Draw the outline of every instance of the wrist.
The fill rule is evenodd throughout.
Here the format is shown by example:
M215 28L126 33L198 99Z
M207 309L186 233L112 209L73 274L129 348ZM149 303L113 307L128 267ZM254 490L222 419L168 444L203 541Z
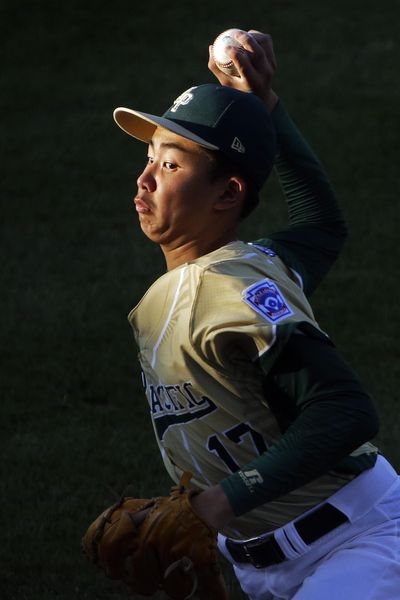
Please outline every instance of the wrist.
M209 526L218 531L224 528L235 516L235 515L228 499L223 489L220 485L215 485L207 489L192 497L191 502L194 510Z

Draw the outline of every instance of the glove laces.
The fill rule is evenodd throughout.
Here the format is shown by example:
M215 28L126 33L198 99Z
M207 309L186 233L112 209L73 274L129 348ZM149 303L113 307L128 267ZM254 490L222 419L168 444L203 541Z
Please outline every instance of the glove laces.
M192 580L192 591L182 600L190 600L194 595L197 589L198 585L198 580L194 567L192 560L189 557L185 556L170 564L163 575L165 580L174 570L179 569L185 573L190 573Z

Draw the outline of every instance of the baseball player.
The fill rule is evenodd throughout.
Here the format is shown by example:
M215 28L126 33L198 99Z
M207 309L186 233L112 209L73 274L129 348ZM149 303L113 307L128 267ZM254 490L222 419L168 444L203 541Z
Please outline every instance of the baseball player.
M192 498L193 509L219 533L219 549L232 564L241 586L251 600L338 600L384 600L400 598L400 478L370 440L378 430L377 417L371 400L352 368L345 362L315 318L308 300L336 259L346 236L346 228L327 176L270 85L277 66L270 36L255 31L237 35L246 53L232 47L229 51L240 76L235 78L219 71L210 53L209 67L220 83L195 86L180 95L162 117L120 107L114 113L117 124L129 134L148 143L148 161L137 181L136 210L143 233L161 247L168 270L154 283L128 317L139 349L144 387L159 449L168 472L176 483L185 471L193 473L192 485L203 491ZM288 206L289 228L248 244L237 238L238 223L257 206L259 190L275 166Z

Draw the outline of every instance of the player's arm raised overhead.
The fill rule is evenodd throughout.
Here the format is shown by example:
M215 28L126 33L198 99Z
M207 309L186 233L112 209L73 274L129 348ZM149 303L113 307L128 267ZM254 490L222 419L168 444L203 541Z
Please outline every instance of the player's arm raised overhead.
M271 233L266 238L255 242L273 248L287 264L301 276L305 293L309 296L319 284L338 256L345 240L347 231L343 216L330 183L323 167L288 114L284 106L272 88L271 83L276 67L276 63L271 36L252 30L247 34L239 34L240 42L247 52L243 52L233 47L228 50L241 77L229 76L218 69L210 52L209 68L222 84L256 94L264 101L270 112L276 130L278 150L275 163L275 167L287 202L289 222L289 227L282 231Z
M287 113L280 101L272 114L277 136L278 152L275 163L276 170L287 201L289 221L289 228L269 234L266 240L260 241L278 252L282 259L301 275L306 295L310 295L319 284L337 258L343 246L347 232L342 213L337 203L335 195L325 172L321 164Z
M340 356L327 338L301 323L276 326L276 340L271 349L260 357L259 365L269 406L278 421L282 435L279 441L256 459L199 496L196 508L218 528L231 519L265 503L281 497L332 470L354 475L373 465L376 457L376 448L370 445L362 446L377 433L378 421L372 402L356 375ZM338 255L346 235L346 228L329 181L320 163L289 117L271 87L271 80L276 66L270 37L257 32L251 37L242 36L240 41L251 55L231 49L231 56L241 77L235 78L219 72L211 56L209 66L221 83L246 91L253 91L265 101L271 113L278 139L276 166L288 204L290 227L261 241L277 251L281 259L300 274L307 294L315 289ZM243 471L258 472L264 483L249 493L241 475ZM241 331L238 323L237 334Z

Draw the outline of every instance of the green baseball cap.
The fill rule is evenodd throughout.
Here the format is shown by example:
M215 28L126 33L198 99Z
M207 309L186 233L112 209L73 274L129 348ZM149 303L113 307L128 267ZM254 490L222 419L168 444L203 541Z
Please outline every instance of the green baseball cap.
M189 88L179 96L161 117L123 107L116 108L114 112L114 120L125 132L138 139L149 143L156 128L161 127L197 143L205 148L223 153L227 157L260 189L272 170L276 151L275 131L268 110L258 96L216 84L205 84Z

